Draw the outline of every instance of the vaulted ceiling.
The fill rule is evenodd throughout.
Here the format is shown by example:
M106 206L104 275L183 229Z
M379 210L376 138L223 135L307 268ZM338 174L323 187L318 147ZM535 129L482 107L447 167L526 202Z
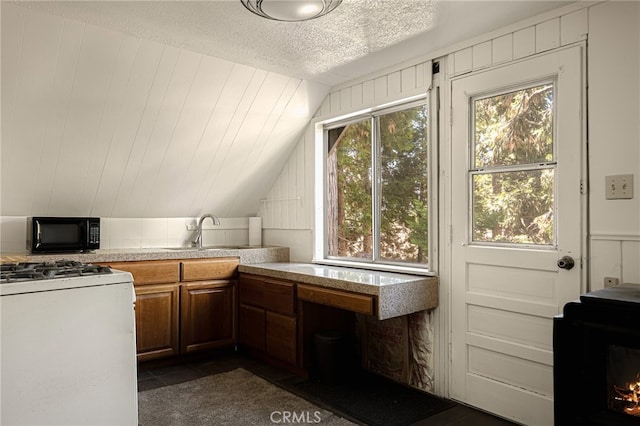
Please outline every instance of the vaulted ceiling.
M110 217L152 217L195 216L210 210L221 216L252 216L330 88L334 86L558 6L564 3L535 1L464 2L403 0L346 0L329 16L302 23L273 22L256 17L235 1L151 1L1 2L2 79L1 204L1 215L92 215Z

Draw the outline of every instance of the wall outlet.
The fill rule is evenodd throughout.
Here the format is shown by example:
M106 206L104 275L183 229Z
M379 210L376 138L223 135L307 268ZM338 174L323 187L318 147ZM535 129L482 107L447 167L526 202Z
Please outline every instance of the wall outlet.
M605 177L605 195L606 199L633 199L634 189L633 174L623 174L621 175L611 175Z
M605 277L604 280L604 287L607 288L611 287L616 286L619 284L619 279L614 277Z

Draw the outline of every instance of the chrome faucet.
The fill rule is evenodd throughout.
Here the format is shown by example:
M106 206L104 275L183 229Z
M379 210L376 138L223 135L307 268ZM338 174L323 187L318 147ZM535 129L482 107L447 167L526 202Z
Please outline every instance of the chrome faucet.
M195 239L192 243L192 245L200 249L202 248L202 227L203 221L207 218L211 218L213 225L220 226L220 221L218 217L214 215L210 214L203 214L199 219L197 225L197 235Z

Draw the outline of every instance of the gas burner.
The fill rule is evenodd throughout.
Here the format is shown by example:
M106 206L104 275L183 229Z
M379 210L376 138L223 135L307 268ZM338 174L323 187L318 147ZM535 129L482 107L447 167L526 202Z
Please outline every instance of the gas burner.
M112 272L109 267L99 266L91 264L85 264L81 262L68 260L62 260L54 262L28 263L6 263L0 264L0 283L19 282L69 277L99 275L102 274L108 274Z

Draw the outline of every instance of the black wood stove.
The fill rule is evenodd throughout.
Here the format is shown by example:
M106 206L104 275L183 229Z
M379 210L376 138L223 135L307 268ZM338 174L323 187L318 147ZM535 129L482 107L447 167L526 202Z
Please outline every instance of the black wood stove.
M554 407L555 425L640 425L640 284L625 284L581 295L580 301L570 302L564 306L563 314L554 318Z

